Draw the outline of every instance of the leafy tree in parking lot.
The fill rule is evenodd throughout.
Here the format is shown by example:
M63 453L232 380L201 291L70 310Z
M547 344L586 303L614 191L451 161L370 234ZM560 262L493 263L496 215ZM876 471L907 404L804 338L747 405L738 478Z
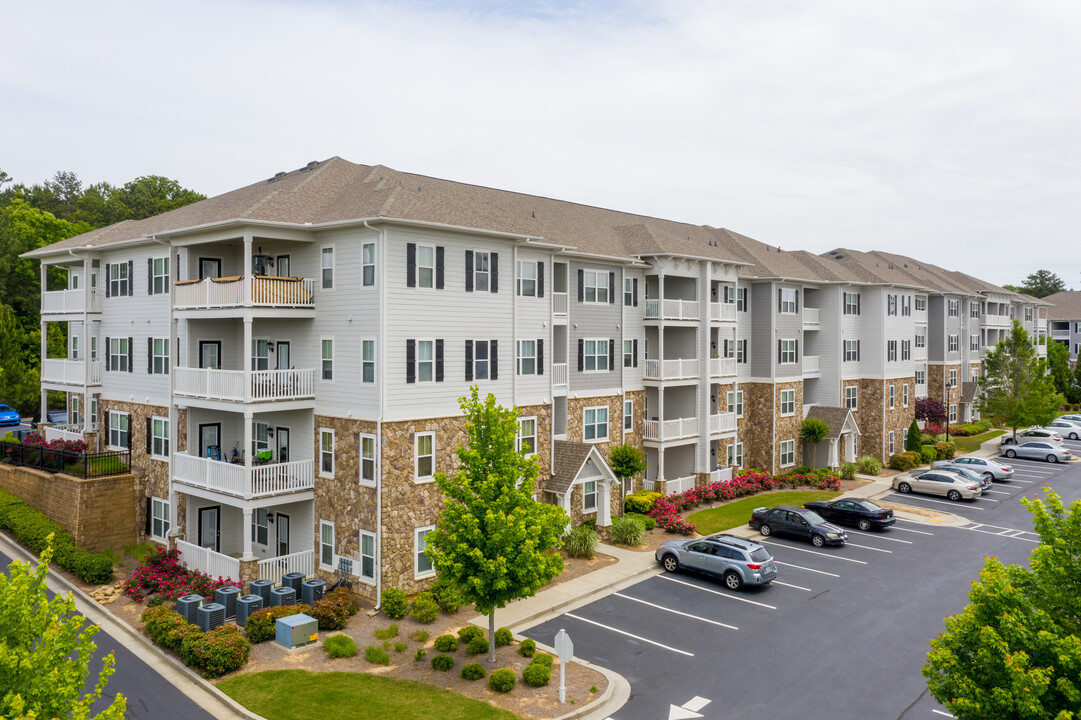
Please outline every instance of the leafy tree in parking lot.
M1049 490L1046 499L1021 500L1032 514L1040 543L1030 556L1031 569L1016 565L1005 565L993 557L987 559L979 580L972 585L969 605L959 614L945 618L946 631L932 640L928 660L922 671L932 695L960 720L997 720L1008 718L1075 720L1081 707L1081 499L1065 508L1058 495Z
M976 402L982 414L989 417L1002 417L1006 425L1012 427L1015 441L1017 428L1032 425L1042 425L1054 419L1065 399L1057 392L1043 360L1037 356L1029 337L1018 321L1014 320L1011 334L985 355L982 374L977 380L981 392Z
M489 662L495 663L495 610L516 599L531 596L563 570L562 556L550 551L559 546L568 518L560 507L535 501L532 488L540 470L535 456L527 457L514 449L519 420L517 408L507 409L497 405L493 393L481 400L476 386L471 387L471 396L459 399L466 421L468 444L458 448L459 465L457 474L434 473L435 481L445 498L437 527L426 536L426 554L441 577L459 589L463 599L489 618Z

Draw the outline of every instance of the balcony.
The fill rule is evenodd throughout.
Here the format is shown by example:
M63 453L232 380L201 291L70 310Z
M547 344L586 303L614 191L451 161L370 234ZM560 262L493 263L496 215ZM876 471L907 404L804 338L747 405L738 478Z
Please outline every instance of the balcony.
M803 373L804 377L814 377L816 378L821 376L821 357L805 355L803 358Z
M646 441L664 442L696 437L699 433L699 423L698 418L692 417L660 421L656 420L644 420L645 433L644 437Z
M691 379L698 378L698 359L674 359L666 360L646 359L645 364L645 371L644 378L648 380L668 380Z
M805 330L818 330L820 327L820 308L803 307L803 326Z
M735 412L725 412L723 413L717 413L710 415L710 434L715 435L736 432L737 426L737 417Z
M172 457L173 480L179 483L246 500L312 490L314 486L314 459L251 466L250 470L243 465L196 457L185 453L174 453Z
M710 315L711 321L718 322L736 322L736 304L732 303L722 303L712 302L710 305Z
M54 314L73 314L86 312L97 313L101 312L100 303L100 292L96 289L90 289L90 303L87 309L86 292L83 288L74 290L50 291L42 293L41 310L41 315Z
M563 317L567 316L568 312L568 294L565 292L552 292L553 315Z
M565 394L568 383L568 367L567 363L552 363L552 383L554 388L558 390L562 390L562 394Z
M694 301L674 299L646 299L645 304L645 319L650 320L660 319L663 312L663 318L673 320L697 320L699 316L699 301Z
M711 358L710 363L710 369L711 377L730 377L736 375L736 358Z
M177 367L175 371L174 394L201 399L250 403L310 399L314 398L315 369L266 370L260 371L229 370ZM245 380L246 374L251 380Z
M913 349L912 357L914 361L926 361L928 358L928 351L925 345L922 347L917 347Z
M76 385L83 385L85 380L88 385L100 385L102 376L102 362L98 360L89 361L89 376L87 380L87 361L83 360L51 359L45 359L42 364L41 378L42 382Z
M985 314L982 319L984 327L997 328L1008 328L1012 327L1012 318L1007 315L999 315Z
M262 276L235 276L223 278L207 278L202 280L180 281L174 285L174 308L178 310L199 310L250 307L314 309L314 280L301 278L285 278ZM245 300L249 285L251 300L250 306Z

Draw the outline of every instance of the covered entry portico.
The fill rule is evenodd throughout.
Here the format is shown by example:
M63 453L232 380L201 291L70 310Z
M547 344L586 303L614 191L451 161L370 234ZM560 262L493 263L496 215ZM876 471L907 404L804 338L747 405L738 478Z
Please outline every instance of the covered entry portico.
M544 490L554 495L555 502L561 506L571 519L572 524L576 525L587 519L595 518L598 530L610 527L613 507L621 508L623 500L619 481L595 445L564 441L554 441L554 460L552 477L545 485Z
M816 447L805 443L804 448L805 464L820 467L838 468L842 463L853 463L856 459L857 438L861 434L850 408L813 405L805 408L805 419L813 418L822 420L830 429L825 438Z

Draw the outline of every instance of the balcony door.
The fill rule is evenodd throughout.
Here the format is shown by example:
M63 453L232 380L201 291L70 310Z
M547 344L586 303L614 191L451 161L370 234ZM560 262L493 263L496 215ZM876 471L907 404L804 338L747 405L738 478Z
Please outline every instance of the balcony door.
M220 460L221 428L221 423L213 423L211 424L200 424L198 428L200 453L199 457L206 458L213 454L215 460Z
M290 272L290 255L279 255L276 259L277 270L276 274L280 277L291 277Z
M284 463L289 461L289 453L288 449L289 443L289 428L278 426L275 431L275 438L278 462Z
M269 340L265 338L252 338L252 347L251 366L253 371L269 370Z
M199 341L199 367L221 369L221 361L222 345L221 341Z
M200 508L198 512L199 522L199 543L200 547L207 548L216 552L220 552L220 506L213 506Z
M222 260L218 258L199 258L199 275L200 279L213 278L220 278L222 270Z
M276 513L277 557L285 556L290 554L289 547L289 523L290 519L288 515L280 513Z
M290 368L290 346L289 342L283 342L279 341L276 345L276 368L280 370L285 370Z

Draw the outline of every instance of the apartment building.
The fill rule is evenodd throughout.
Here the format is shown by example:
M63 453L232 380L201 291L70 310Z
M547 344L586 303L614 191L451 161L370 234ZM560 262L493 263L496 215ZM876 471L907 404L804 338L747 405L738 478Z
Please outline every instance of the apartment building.
M1063 344L1068 348L1071 362L1077 362L1081 349L1081 291L1065 291L1045 297L1043 301L1047 304L1048 332L1049 340Z
M434 576L423 549L443 503L432 476L457 468L456 448L467 438L458 400L474 385L520 411L519 447L539 458L538 498L561 505L575 521L594 517L602 530L620 510L625 492L644 487L670 492L730 476L735 466L780 471L817 457L819 466L898 451L916 399L953 381L951 409L963 404L959 378L979 361L959 340L969 329L987 342L996 328L985 322L992 305L1026 316L1030 306L999 289L897 257L841 250L821 256L769 246L737 233L421 176L331 158L153 218L106 227L26 254L42 261L42 323L65 322L70 340L66 358L50 358L42 345L42 411L49 391L65 392L72 427L103 448L132 448L139 525L153 541L176 544L193 567L246 580L291 572L330 573L346 558L362 593L374 598L383 586L417 592ZM644 477L621 484L605 462L612 444L643 448L649 466ZM817 449L801 447L799 421L808 416L831 418L831 437ZM47 287L46 268L67 268L66 288ZM968 301L980 309L978 318L962 311Z

